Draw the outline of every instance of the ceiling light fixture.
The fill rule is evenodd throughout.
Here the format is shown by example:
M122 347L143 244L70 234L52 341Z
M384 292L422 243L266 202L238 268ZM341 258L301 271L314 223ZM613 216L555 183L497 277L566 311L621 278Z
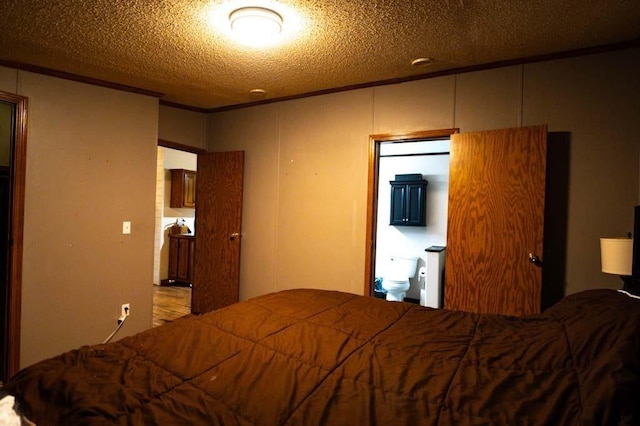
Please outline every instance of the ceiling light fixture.
M432 64L434 60L432 59L434 58L426 57L422 57L420 58L414 59L411 63L412 66L417 67L427 66Z
M270 9L262 7L244 7L232 11L229 16L229 21L233 32L243 39L254 40L260 40L264 38L271 38L279 34L282 30L283 20L281 15Z

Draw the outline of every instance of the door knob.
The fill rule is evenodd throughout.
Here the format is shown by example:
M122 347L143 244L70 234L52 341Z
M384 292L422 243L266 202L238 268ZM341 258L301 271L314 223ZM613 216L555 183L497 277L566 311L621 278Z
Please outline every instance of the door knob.
M528 255L529 261L535 265L541 267L543 264L542 260L536 255L535 254L530 252Z
M236 232L235 232L230 235L230 240L234 240L236 237L240 237L241 235L240 233Z

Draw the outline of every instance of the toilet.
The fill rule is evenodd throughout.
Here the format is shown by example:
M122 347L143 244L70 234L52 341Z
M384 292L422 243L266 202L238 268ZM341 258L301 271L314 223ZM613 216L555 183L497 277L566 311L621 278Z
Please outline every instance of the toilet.
M418 262L418 257L405 257L395 256L391 258L390 266L387 275L383 278L382 287L386 292L386 301L403 301L407 291L410 287L409 279L415 276Z

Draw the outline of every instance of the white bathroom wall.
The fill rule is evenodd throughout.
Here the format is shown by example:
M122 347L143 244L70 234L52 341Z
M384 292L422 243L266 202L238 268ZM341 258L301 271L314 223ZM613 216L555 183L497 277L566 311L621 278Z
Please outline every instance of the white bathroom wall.
M395 143L389 148L394 148L395 153L413 154L420 153L425 155L399 156L385 157L385 143L381 147L381 155L379 167L379 177L375 272L375 277L383 277L387 274L391 256L419 256L418 269L425 264L426 256L425 249L433 245L446 246L449 169L449 154L431 155L429 146L439 148L434 151L449 153L449 141L429 141L418 145L414 143ZM394 180L396 174L405 174L407 173L419 173L428 182L426 194L426 227L390 226L390 181ZM407 293L407 298L419 299L420 284L417 275L410 280L411 286Z

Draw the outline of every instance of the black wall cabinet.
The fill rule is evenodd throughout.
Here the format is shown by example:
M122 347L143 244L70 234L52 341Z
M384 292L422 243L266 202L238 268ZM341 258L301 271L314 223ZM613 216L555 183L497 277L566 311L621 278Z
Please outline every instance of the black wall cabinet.
M421 174L408 174L406 175L396 175L394 181L390 181L391 187L391 198L390 225L401 226L426 226L426 193L427 181L423 179Z

